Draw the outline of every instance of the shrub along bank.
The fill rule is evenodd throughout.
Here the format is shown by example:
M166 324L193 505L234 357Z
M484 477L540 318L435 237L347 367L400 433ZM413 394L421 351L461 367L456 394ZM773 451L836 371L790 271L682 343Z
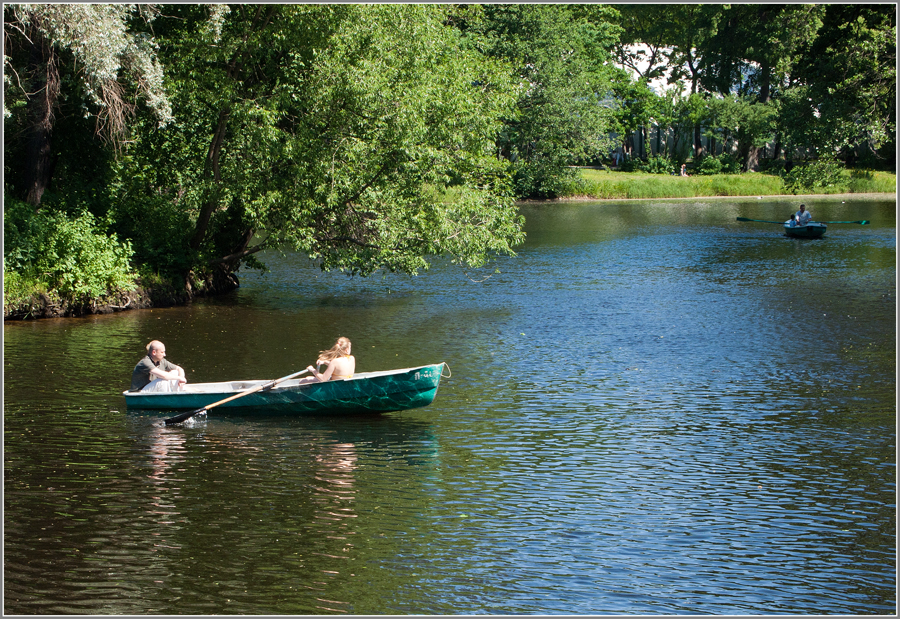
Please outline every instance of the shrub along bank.
M687 177L641 171L628 172L582 168L576 180L569 185L560 197L583 197L597 199L685 198L727 196L757 196L859 193L896 193L896 174L869 170L851 170L798 166L789 172L773 173L714 174L706 175L690 171Z
M6 194L4 204L4 319L18 319L71 316L114 312L121 310L185 304L192 298L235 288L238 283L233 275L226 281L215 281L209 277L199 277L190 272L186 281L152 272L146 267L140 270L134 269L132 245L105 231L110 226L86 211L76 214L44 210L37 211L26 203Z

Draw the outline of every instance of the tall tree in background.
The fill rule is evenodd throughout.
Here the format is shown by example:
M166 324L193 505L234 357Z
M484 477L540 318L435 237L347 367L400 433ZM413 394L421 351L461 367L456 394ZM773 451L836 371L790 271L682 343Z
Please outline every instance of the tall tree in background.
M791 77L796 71L798 62L817 36L825 13L825 6L804 4L792 5L761 4L757 5L732 5L725 10L715 36L706 41L702 51L707 79L705 86L725 94L736 88L740 94L750 97L759 105L768 106L774 97L782 97L791 84ZM765 141L759 131L766 131L770 124L758 120L771 117L772 111L753 110L749 117L754 120L742 128L740 138L745 170L758 169L760 143Z
M487 5L468 12L464 28L472 43L488 55L509 62L520 82L516 114L508 117L497 145L502 155L513 162L517 194L522 196L553 197L574 178L569 167L579 161L595 157L612 146L610 133L613 128L612 70L608 65L610 50L619 30L610 23L614 12L608 7L572 7L561 5Z
M6 91L4 119L17 115L21 133L13 131L12 141L22 134L23 148L17 192L26 201L37 209L52 179L55 163L52 137L62 84L71 76L89 102L96 121L96 132L102 138L115 142L124 137L135 107L126 89L133 88L155 114L161 123L167 122L171 115L152 38L131 31L128 23L135 18L150 21L154 16L154 5L114 4L22 4L4 6L4 76ZM6 152L16 152L15 145Z
M660 5L614 5L620 16L618 22L623 28L621 43L617 48L618 62L635 70L645 79L651 79L667 75L669 85L684 86L686 98L695 101L702 91L702 84L707 68L705 55L710 41L716 37L721 20L728 9L728 5L683 4ZM694 159L698 159L703 156L701 124L696 119L692 127ZM698 113L691 113L692 118L699 119ZM689 106L693 109L697 106L693 103Z
M717 33L727 5L686 4L676 5L658 6L661 12L658 16L666 26L665 39L669 46L670 84L687 79L690 84L689 95L699 95L704 66L704 52L709 42ZM694 158L698 159L704 155L701 139L702 130L699 122L695 122L693 129L694 145Z
M670 41L668 39L668 22L657 14L646 9L646 5L636 4L613 5L618 14L613 17L622 30L614 46L615 57L618 63L634 72L640 79L651 80L665 76L668 69L668 57Z
M894 5L860 4L825 5L825 15L817 37L797 64L793 76L796 95L790 99L785 113L790 115L783 125L793 144L800 146L808 145L826 152L841 150L848 159L855 160L867 151L876 156L884 145L886 152L882 155L894 160L896 135L896 13Z

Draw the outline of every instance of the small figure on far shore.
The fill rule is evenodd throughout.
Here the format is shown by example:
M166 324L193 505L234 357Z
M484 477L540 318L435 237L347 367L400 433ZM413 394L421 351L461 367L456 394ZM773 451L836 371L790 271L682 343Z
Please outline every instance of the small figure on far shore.
M170 392L182 389L186 383L185 371L181 367L174 364L165 359L166 352L164 344L156 339L146 345L147 355L137 363L133 371L131 387L130 391L161 392Z
M799 210L796 214L797 220L798 225L803 226L807 224L812 218L811 213L807 211L805 205L801 203Z
M681 167L680 172L680 176L689 176L686 171L686 164L682 164Z

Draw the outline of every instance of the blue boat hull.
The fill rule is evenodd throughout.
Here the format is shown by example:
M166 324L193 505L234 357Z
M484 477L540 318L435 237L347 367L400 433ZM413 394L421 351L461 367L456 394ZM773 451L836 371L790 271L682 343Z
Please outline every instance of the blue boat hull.
M801 238L819 238L825 234L827 227L825 224L813 222L807 224L803 226L790 227L787 221L784 226L785 234L790 237Z
M411 409L430 405L435 398L445 363L383 372L362 373L351 379L302 384L296 379L284 382L271 389L256 392L217 406L211 410L268 414L359 413L377 413ZM199 409L267 382L257 381L188 384L188 390L169 393L124 392L127 409L170 411Z

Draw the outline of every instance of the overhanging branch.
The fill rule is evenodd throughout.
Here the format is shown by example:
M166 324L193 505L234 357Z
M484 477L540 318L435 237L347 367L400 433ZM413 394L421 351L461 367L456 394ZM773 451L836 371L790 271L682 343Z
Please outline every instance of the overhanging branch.
M221 264L225 264L238 261L265 248L264 243L250 248L246 249L221 258L216 259L209 262L210 265Z

